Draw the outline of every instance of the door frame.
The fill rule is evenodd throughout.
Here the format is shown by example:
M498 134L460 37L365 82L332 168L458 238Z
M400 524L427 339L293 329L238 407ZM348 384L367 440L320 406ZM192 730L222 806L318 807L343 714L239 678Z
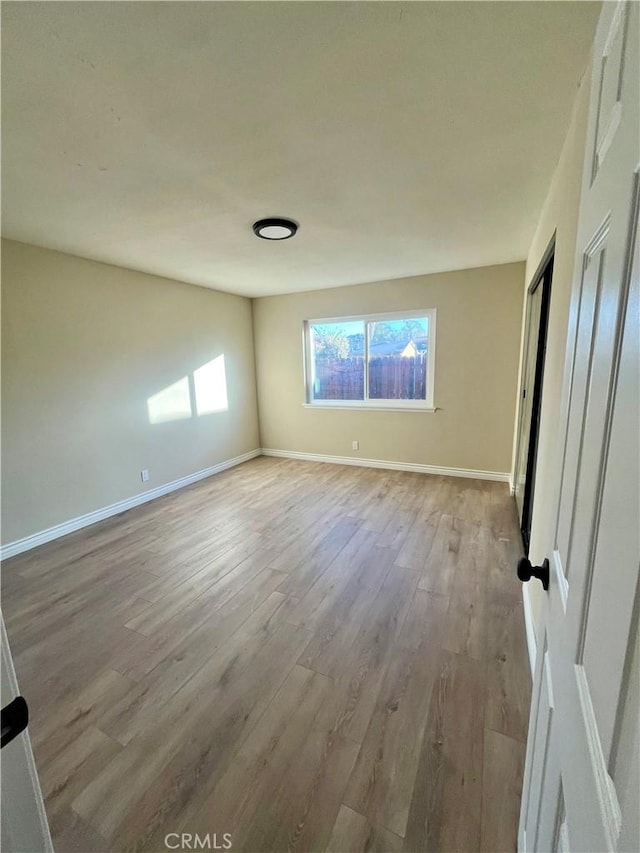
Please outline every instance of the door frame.
M528 444L522 514L519 521L525 556L529 551L531 523L535 486L536 464L540 430L541 409L549 318L556 243L556 232L553 236L542 257L527 289L527 298L525 320L525 335L523 345L523 359L519 384L518 398L520 404L514 477L518 475L517 467L522 439L522 421L524 410L522 405L525 379L527 371L527 347L530 331L530 299L539 287L543 287L536 350L536 362L530 423L527 437Z

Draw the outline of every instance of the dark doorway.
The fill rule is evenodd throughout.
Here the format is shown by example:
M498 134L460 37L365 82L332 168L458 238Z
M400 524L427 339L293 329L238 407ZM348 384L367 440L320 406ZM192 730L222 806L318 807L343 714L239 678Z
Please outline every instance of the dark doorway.
M520 413L518 431L518 448L516 458L514 488L525 552L528 555L530 537L538 443L539 428L551 285L554 257L554 242L546 252L542 263L528 290L522 374L520 382Z

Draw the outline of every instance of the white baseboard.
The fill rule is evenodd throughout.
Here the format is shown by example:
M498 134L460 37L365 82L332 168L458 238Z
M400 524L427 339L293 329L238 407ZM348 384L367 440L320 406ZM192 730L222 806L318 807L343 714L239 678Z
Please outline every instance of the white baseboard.
M517 853L526 853L527 849L526 844L526 830L523 829L521 833L519 832L518 834Z
M504 482L509 483L509 472L495 472L472 469L447 468L438 466L354 457L335 456L262 448L262 455L269 456L296 459L308 461L397 470L440 475Z
M537 642L535 632L534 621L528 583L522 583L522 590L524 613L526 637L532 678L534 679L537 654Z
M29 550L137 506L211 476L261 455L261 449L255 449L239 456L229 459L210 467L149 490L111 505L80 516L0 547L0 559L6 559Z

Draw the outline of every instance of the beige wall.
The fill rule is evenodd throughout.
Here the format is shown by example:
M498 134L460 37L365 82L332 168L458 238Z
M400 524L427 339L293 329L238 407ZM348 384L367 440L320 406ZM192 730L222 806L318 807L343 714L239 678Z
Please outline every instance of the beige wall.
M508 473L510 466L516 387L524 263L516 263L325 290L254 299L254 324L262 446L272 449L385 460ZM437 308L435 413L415 412L330 410L303 408L302 327L305 319L425 308ZM360 441L360 452L351 451L352 440Z
M547 556L550 526L556 506L555 483L557 478L558 452L558 420L561 410L562 385L570 303L576 247L576 236L588 113L590 74L586 73L580 86L568 134L541 214L527 259L525 281L526 288L530 285L542 258L555 233L556 237L554 268L552 283L536 475L530 547L530 559L537 564ZM542 600L542 587L538 584L530 584L530 593L535 623L539 620Z
M4 544L229 459L259 446L250 300L10 241L2 241L2 537ZM151 425L148 415L147 399L224 352L229 404L228 411ZM148 467L151 480L143 485L139 471Z

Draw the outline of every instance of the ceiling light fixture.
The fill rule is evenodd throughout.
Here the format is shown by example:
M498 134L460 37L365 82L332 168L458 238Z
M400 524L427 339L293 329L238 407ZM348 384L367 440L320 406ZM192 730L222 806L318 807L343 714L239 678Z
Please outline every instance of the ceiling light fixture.
M253 225L253 230L256 235L262 239L275 241L284 240L293 237L296 233L298 229L298 224L291 220L280 218L267 218L255 222Z

